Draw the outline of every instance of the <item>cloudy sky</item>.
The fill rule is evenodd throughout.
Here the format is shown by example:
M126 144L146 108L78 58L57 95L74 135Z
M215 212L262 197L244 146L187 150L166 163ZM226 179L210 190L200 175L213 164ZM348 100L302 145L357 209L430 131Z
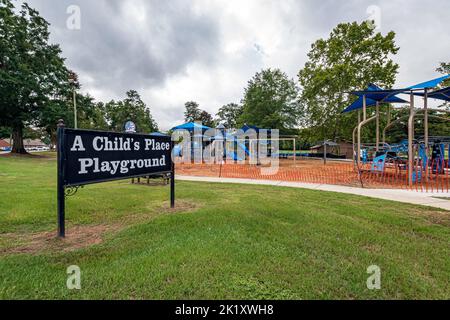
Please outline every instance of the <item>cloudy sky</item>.
M280 68L294 79L304 64L311 44L317 39L326 37L338 23L373 19L377 21L379 30L383 33L393 30L398 34L396 40L401 49L395 59L400 65L399 86L409 85L438 76L435 70L440 61L450 61L450 18L450 0L425 1L421 0L320 0L167 0L28 0L29 4L38 10L51 24L51 41L61 45L69 67L79 73L84 92L88 92L97 99L104 101L123 98L128 89L138 90L162 129L167 129L183 121L184 102L191 100L197 101L203 109L215 114L222 104L240 101L247 82L256 72L269 67Z

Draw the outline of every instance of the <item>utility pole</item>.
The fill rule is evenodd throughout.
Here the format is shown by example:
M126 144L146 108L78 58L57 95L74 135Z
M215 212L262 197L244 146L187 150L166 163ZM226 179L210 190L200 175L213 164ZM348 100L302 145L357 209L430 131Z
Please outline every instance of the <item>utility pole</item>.
M73 98L74 114L74 128L77 129L78 129L77 118L77 112L76 95L76 90L74 85L73 90Z
M74 111L74 128L77 129L78 129L77 113L76 94L77 77L76 73L72 72L70 72L69 79L69 83L72 84L73 103Z

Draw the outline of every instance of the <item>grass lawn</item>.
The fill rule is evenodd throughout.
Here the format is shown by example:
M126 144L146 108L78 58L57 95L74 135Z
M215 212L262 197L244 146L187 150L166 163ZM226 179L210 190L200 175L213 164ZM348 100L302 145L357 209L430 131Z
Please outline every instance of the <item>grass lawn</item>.
M0 299L92 299L385 299L450 299L450 213L434 209L341 194L266 186L231 185L177 182L178 209L170 210L168 206L169 188L164 186L131 185L129 181L124 181L87 186L67 201L68 238L63 241L54 239L56 228L56 163L53 157L16 158L0 156ZM82 289L71 291L66 288L66 268L71 265L79 265L82 273ZM367 267L378 264L382 271L381 290L370 291L366 288Z

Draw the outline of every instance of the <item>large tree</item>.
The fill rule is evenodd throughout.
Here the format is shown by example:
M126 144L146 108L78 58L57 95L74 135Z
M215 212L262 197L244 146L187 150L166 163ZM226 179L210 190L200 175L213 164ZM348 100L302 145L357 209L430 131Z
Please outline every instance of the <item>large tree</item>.
M215 123L211 114L204 110L200 109L199 104L193 101L189 101L185 103L185 110L184 117L186 122L200 122L204 125L207 126L212 127L216 124Z
M185 107L184 118L185 122L192 122L199 121L200 119L202 110L200 110L199 105L199 104L193 101L189 101L185 103Z
M6 127L0 127L0 139L7 138L9 138L11 136L11 132L10 128Z
M247 124L269 129L278 129L282 132L294 128L298 123L299 110L298 105L298 90L295 82L279 69L266 69L256 74L248 83L242 103L243 105L242 114L239 120L239 124Z
M238 121L242 114L242 106L235 103L230 103L221 107L216 115L216 122L224 124L227 128L236 128Z
M308 60L303 69L298 73L302 91L300 101L302 113L302 126L309 129L311 135L315 140L330 139L344 139L351 140L353 128L355 127L357 114L341 115L341 113L355 98L345 92L364 89L370 83L375 83L388 89L394 85L399 66L391 60L391 56L397 53L399 49L395 43L395 32L390 32L384 36L380 33L376 33L371 22L355 23L340 23L331 33L328 39L321 39L316 41L308 55Z
M200 118L197 120L199 121L205 126L211 127L215 127L215 121L213 120L213 116L208 112L204 110L202 110L200 114Z
M78 125L79 128L88 129L104 130L108 130L109 126L107 122L107 112L105 104L102 102L96 102L93 97L88 94L77 94L77 103ZM155 125L151 119L152 125Z
M70 87L68 81L69 72L64 64L64 59L60 56L61 51L58 45L49 44L48 22L35 10L29 7L26 3L22 4L21 8L18 12L10 0L0 0L0 126L6 126L12 128L13 144L12 153L26 153L23 144L23 132L25 125L34 125L51 100L66 96Z
M450 62L448 63L442 62L438 68L437 67L437 71L441 73L446 75L450 74ZM449 79L443 82L442 86L450 86L450 79Z
M438 68L437 67L437 71L442 73L445 74L450 74L450 62L448 63L442 62Z
M111 129L118 132L124 131L124 124L128 121L133 121L136 125L138 133L148 133L158 131L158 127L150 112L150 110L142 100L139 94L134 90L131 90L126 93L127 97L122 101L112 101L106 104L105 109L110 128Z

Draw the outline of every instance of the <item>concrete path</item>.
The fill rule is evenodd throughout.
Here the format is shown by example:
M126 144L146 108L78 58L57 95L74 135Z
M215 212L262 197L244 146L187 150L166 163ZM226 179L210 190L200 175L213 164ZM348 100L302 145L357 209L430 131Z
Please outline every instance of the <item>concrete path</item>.
M400 202L421 205L443 209L450 211L450 200L440 199L441 198L450 198L450 192L442 193L431 193L391 189L367 189L334 185L316 184L263 180L248 179L226 178L203 177L185 176L176 175L176 179L184 181L210 182L217 183L233 183L242 184L265 185L284 187L302 188L307 189L326 191L351 194Z

